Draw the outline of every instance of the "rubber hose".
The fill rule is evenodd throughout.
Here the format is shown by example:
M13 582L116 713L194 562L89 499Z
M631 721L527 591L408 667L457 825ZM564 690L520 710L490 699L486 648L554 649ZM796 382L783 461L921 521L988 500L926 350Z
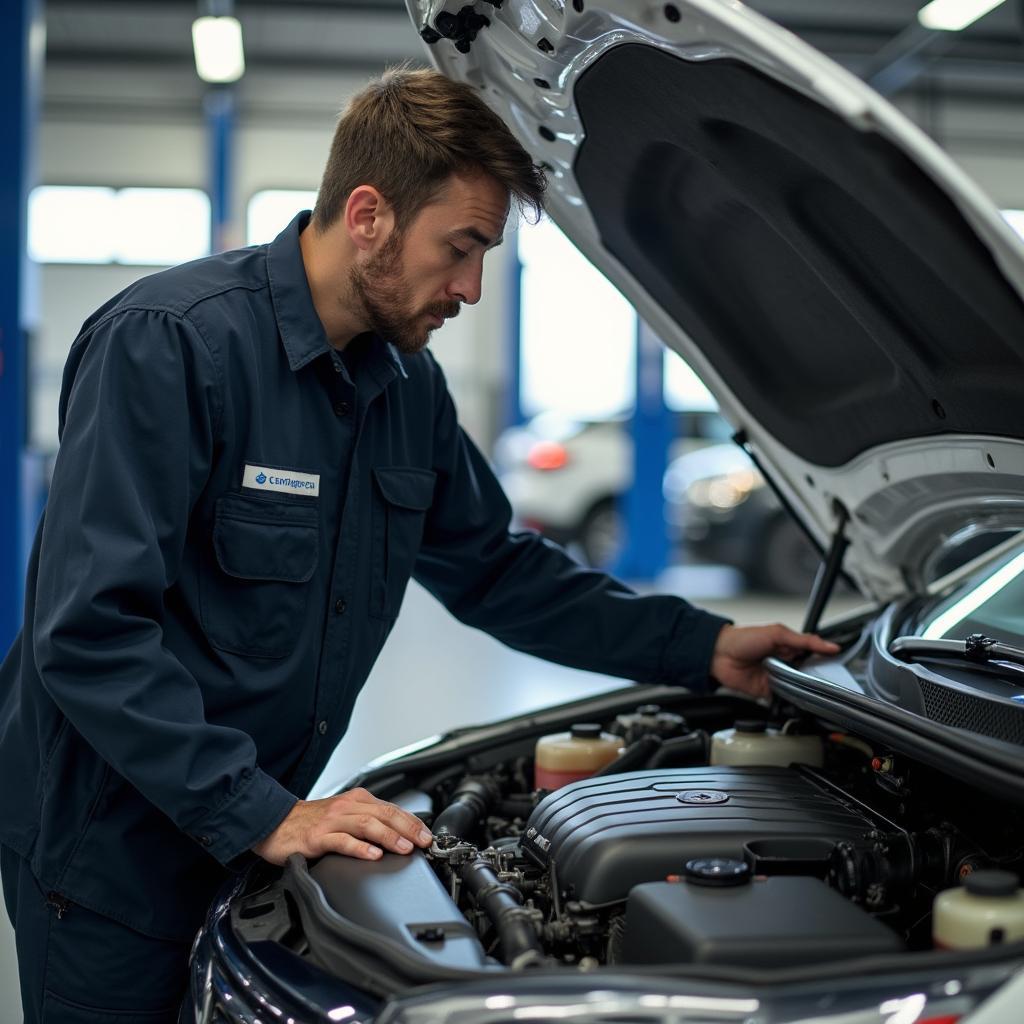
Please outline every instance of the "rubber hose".
M460 876L466 889L493 924L498 935L503 963L514 968L542 966L545 960L544 952L531 920L526 916L521 905L521 895L515 888L500 882L492 866L481 857L467 862L460 868Z
M663 740L654 735L649 735L643 737L627 747L621 755L598 771L591 778L598 778L613 775L646 767L648 760L661 748Z
M451 801L433 822L432 830L435 836L449 835L464 840L470 839L498 795L496 786L491 780L471 777L466 779L456 788Z
M707 765L709 756L709 736L705 730L696 730L684 736L665 740L659 750L654 753L648 764L648 768L677 767Z

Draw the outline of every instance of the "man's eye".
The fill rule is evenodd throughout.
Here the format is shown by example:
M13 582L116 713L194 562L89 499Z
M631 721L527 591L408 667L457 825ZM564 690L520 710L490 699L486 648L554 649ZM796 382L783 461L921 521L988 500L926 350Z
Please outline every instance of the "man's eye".
M449 243L449 246L455 259L461 259L466 257L469 254L457 248L456 246Z

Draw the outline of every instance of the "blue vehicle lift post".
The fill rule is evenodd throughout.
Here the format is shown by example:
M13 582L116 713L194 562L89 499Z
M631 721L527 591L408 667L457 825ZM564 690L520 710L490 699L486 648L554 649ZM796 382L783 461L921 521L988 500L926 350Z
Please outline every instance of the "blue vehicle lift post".
M0 148L0 659L6 652L21 625L23 610L24 574L30 542L40 502L41 460L27 454L29 406L28 383L28 322L35 305L32 268L27 257L28 221L28 198L33 179L35 125L37 121L45 38L42 6L39 0L13 0L6 11L0 44L0 100L5 110L6 144Z
M233 190L232 186L234 133L236 112L235 91L232 86L214 86L209 89L204 98L204 107L207 130L208 168L208 185L211 204L211 252L220 252L234 247L239 242L233 236Z
M636 347L636 404L630 425L633 453L633 484L621 500L625 529L624 546L611 568L617 576L636 581L652 581L668 566L669 546L664 512L663 479L667 463L669 447L673 439L673 417L664 400L664 346L647 325L638 319Z
M496 426L500 429L520 425L525 422L521 401L522 359L521 327L522 323L523 265L518 253L518 236L508 259L506 276L508 311L506 345L506 367L502 422Z

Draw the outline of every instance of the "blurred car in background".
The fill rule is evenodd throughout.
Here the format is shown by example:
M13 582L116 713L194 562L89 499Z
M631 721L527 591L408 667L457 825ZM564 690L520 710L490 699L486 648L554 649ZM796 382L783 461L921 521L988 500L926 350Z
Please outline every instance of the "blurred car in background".
M559 544L576 545L589 565L608 566L621 544L625 526L617 501L633 484L632 440L627 419L581 422L553 414L543 414L501 433L495 444L494 459L502 483L521 526L536 529ZM669 449L669 460L728 439L733 429L715 410L685 410L674 413L676 438Z
M783 507L747 454L734 443L710 445L681 455L670 463L664 478L665 514L673 541L695 560L732 566L742 571L752 588L794 595L807 594L820 561L818 552Z

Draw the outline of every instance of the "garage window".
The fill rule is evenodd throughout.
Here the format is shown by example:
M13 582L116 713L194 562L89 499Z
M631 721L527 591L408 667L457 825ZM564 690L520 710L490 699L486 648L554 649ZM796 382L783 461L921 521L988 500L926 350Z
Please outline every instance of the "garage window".
M254 193L247 206L246 219L246 244L250 245L266 243L272 241L300 210L313 208L317 194L315 190L269 189Z
M522 266L520 324L520 404L526 417L550 411L572 419L599 420L630 413L635 403L635 343L638 319L632 306L576 248L552 222L544 218L538 225L521 224L517 233L519 259ZM716 401L691 368L674 352L666 348L664 370L665 405L674 410L716 410Z
M519 258L522 266L520 321L520 403L527 417L543 412L557 412L567 417L587 420L608 418L628 411L634 404L636 313L623 296L602 276L551 221L546 218L536 225L522 223L517 233Z
M208 196L202 190L171 188L115 188L84 186L39 186L31 192L29 204L29 256L37 262L169 266L210 254L210 204Z

